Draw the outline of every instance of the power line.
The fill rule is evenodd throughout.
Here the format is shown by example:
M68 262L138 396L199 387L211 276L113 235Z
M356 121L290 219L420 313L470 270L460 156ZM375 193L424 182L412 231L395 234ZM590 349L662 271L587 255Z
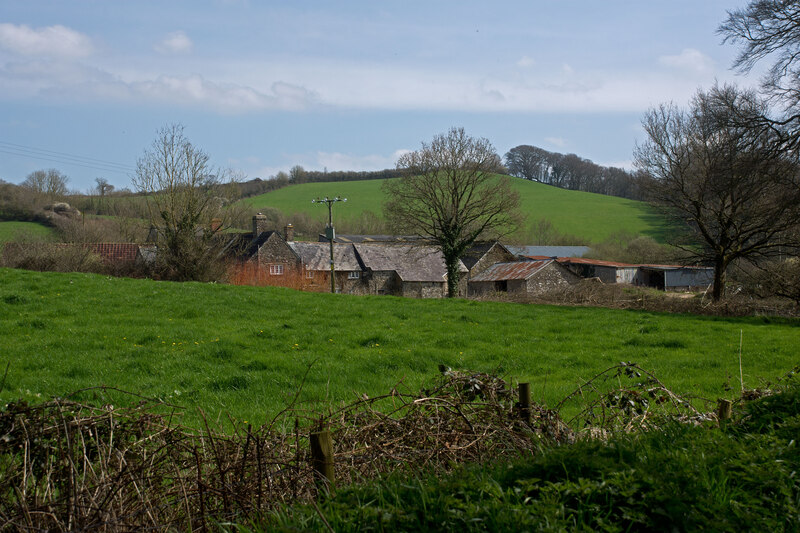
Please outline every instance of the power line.
M47 161L78 166L98 170L123 174L129 174L135 171L134 167L109 161L50 150L31 147L3 141L0 141L0 153L3 153Z

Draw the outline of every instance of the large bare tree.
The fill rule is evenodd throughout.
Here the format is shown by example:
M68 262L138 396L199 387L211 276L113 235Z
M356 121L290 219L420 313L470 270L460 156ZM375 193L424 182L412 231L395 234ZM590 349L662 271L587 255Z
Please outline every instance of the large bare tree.
M233 214L228 206L234 192L234 183L224 183L225 172L211 166L208 154L191 144L184 134L184 126L175 124L159 130L151 146L138 161L133 184L136 190L145 194L147 207L157 243L156 266L161 276L178 281L216 279L222 272L220 251L224 244L218 235L230 226Z
M734 68L743 73L748 73L758 64L768 62L770 66L762 78L762 88L774 103L781 104L783 113L777 117L761 116L759 121L762 127L775 127L773 132L779 135L776 147L790 150L800 148L800 3L796 0L753 0L745 7L728 12L728 18L718 27L718 33L723 35L725 42L741 45L740 52L734 62Z
M643 185L651 201L671 215L676 223L689 231L693 239L681 246L698 263L714 265L713 299L721 298L728 266L738 259L755 259L782 252L795 245L794 234L800 219L800 185L796 158L792 153L773 150L779 134L772 128L751 127L750 118L766 115L766 104L751 92L741 90L733 86L716 86L707 92L699 91L686 110L667 104L651 110L643 118L643 126L648 136L647 141L635 149L635 163L645 176Z
M468 248L479 238L496 238L514 230L518 222L519 195L512 190L507 178L500 178L495 174L502 166L499 156L488 140L469 136L462 128L452 128L447 133L435 136L430 143L423 143L419 150L405 154L397 161L397 168L407 171L407 176L385 182L384 188L387 199L384 205L384 213L392 228L398 231L415 233L428 238L430 242L441 250L447 267L449 297L457 296L459 280L458 262Z

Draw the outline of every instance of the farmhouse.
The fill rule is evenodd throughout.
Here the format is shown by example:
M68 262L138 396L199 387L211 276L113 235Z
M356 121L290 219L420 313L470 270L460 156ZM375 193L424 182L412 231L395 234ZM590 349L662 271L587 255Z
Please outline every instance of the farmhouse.
M578 282L581 278L558 262L552 259L547 259L536 261L520 261L495 264L470 279L469 284L470 295L478 296L494 293L506 293L517 296L531 296L540 294Z

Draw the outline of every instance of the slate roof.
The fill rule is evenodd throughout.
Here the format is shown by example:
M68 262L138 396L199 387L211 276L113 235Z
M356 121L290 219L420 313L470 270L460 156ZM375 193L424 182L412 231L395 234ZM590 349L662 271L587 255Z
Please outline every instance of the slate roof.
M301 259L307 270L318 271L330 271L330 244L327 242L295 242L287 243ZM362 271L363 268L359 261L354 248L352 244L334 244L334 261L336 271Z
M497 241L480 241L482 242L477 242L470 246L462 257L461 260L467 268L471 270L492 248L494 246L498 246L504 249L513 255L513 252L510 252L509 248Z
M346 234L337 234L334 239L334 243L404 243L425 241L423 237L415 235L368 235ZM319 234L319 242L329 242L329 239L323 234Z
M527 257L530 256L551 257L581 257L590 251L590 247L586 246L507 246L506 248L515 255Z
M528 279L552 263L552 259L537 261L523 261L507 263L498 263L470 279L471 282L486 282L512 280L523 280Z
M387 244L359 243L353 245L365 267L374 271L396 271L401 280L407 282L443 282L446 278L446 268L441 252L435 247L406 244ZM459 260L459 272L468 272L467 268Z

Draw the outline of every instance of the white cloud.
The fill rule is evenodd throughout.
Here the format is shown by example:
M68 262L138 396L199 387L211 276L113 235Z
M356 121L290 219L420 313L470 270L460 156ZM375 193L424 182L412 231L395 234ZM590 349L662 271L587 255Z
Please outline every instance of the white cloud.
M64 26L58 25L35 29L25 25L16 25L3 22L0 26L0 47L21 55L30 56L49 56L63 58L76 58L88 56L92 53L92 44L90 39L85 35Z
M160 42L155 45L154 49L159 52L165 54L182 54L191 52L193 47L193 41L182 31L178 31L169 34Z
M535 65L536 65L536 61L532 58L528 56L524 56L518 60L516 64L520 67L523 68L529 68Z
M695 49L687 48L677 55L667 55L659 57L659 63L668 67L698 73L703 73L713 70L714 66L713 60L708 56Z
M558 137L547 137L543 140L549 144L561 148L565 147L568 143L567 143L566 139Z
M318 152L315 157L316 161L315 168L326 168L334 170L370 171L390 168L394 168L396 164L398 151L391 156L375 155L358 155L335 152Z
M209 80L200 75L182 76L168 76L164 75L152 80L136 81L128 85L133 92L147 99L187 105L200 104L212 107L219 111L236 113L254 110L300 110L309 107L316 99L314 94L302 87L282 82L274 82L268 92L262 92L251 87L232 83L220 83Z
M632 160L628 159L627 160L605 161L595 161L596 164L607 167L611 167L624 169L630 171L634 170L634 165Z

